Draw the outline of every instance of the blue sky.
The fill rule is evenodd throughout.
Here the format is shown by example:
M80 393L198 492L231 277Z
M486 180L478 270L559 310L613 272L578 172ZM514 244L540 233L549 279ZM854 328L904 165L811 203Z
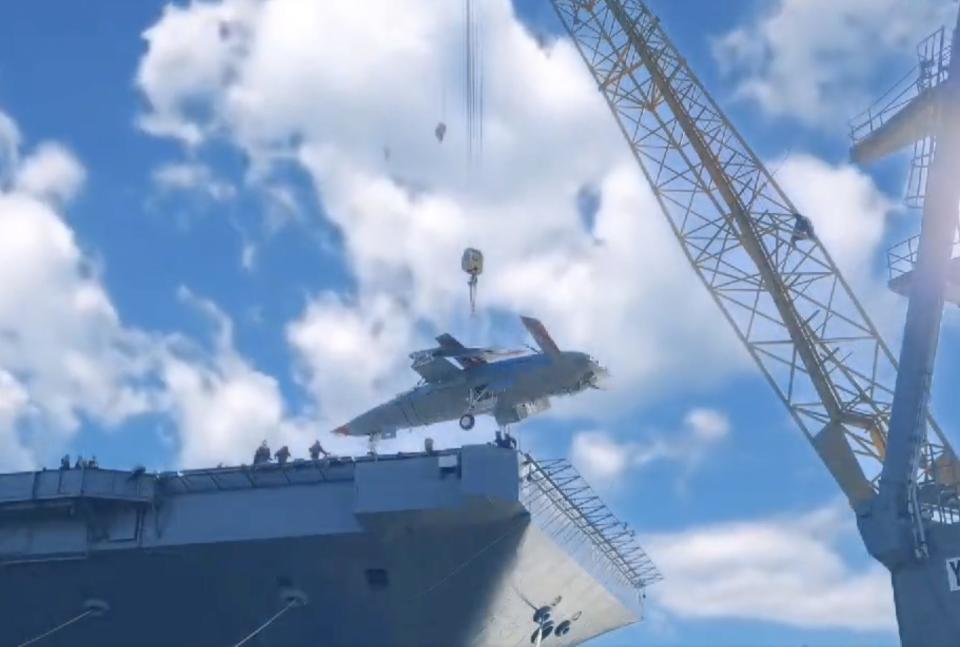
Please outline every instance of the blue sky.
M65 3L48 0L8 6L0 31L0 227L11 262L0 268L0 470L52 465L62 453L96 455L102 464L162 468L245 461L264 436L301 454L315 437L346 453L363 446L329 438L327 430L412 382L405 354L446 329L469 341L513 345L524 340L515 312L540 315L561 346L589 350L614 369L612 391L558 403L551 414L522 425L522 441L539 455L570 455L617 512L639 529L668 579L651 591L649 621L602 639L599 644L870 645L895 643L886 575L866 557L838 491L687 268L611 119L547 2L491 0L483 10L486 115L484 153L472 167L463 152L460 3L325 3L219 1L206 3L114 2ZM885 247L915 232L917 217L899 207L905 158L860 171L847 166L846 119L910 66L913 43L949 16L950 3L933 0L861 0L735 0L650 3L700 77L819 229L881 329L895 342L904 307L883 288ZM480 284L480 318L469 319L458 253L473 243L487 251L488 268ZM954 397L958 369L940 361L934 410L949 434L960 414ZM450 427L429 432L443 445L486 440L494 423L485 420L471 436ZM718 547L706 575L690 566L699 540ZM955 356L960 337L950 313L941 357ZM449 122L449 137L439 145L431 133L438 120ZM395 447L418 447L424 433L403 436ZM581 214L584 193L595 196L594 213Z

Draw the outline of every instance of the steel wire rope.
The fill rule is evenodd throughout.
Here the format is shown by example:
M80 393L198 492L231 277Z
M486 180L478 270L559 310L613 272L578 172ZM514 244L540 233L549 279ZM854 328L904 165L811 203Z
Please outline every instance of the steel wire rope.
M88 609L74 617L47 631L39 635L24 642L18 644L17 647L24 647L38 642L79 621L88 616L97 612L97 609Z
M418 596L422 598L446 582L477 558L492 547L519 530L525 530L526 525L513 526L512 524L518 518L510 518L511 526L506 531L483 546L477 551L458 564L449 572L439 580L432 585L423 590ZM489 503L493 503L490 497L485 497Z
M290 599L283 608L272 616L265 622L256 629L241 640L233 645L232 647L240 647L248 642L277 620L290 609L300 604L300 601L296 599Z

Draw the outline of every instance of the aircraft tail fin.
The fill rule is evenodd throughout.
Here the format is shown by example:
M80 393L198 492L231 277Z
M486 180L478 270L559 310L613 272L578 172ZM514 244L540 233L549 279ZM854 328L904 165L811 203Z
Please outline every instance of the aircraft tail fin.
M542 323L536 318L521 316L521 320L543 353L551 355L560 353L560 349L551 337Z

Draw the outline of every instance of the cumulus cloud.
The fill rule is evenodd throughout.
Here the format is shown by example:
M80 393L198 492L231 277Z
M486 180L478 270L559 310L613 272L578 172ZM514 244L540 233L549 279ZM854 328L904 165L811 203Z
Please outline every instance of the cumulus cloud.
M792 117L808 125L838 130L863 109L883 90L916 64L914 56L916 42L950 20L953 10L949 4L934 0L765 0L766 10L714 42L714 54L721 66L737 83L736 94L757 104L771 115Z
M9 470L20 470L27 469L33 464L34 459L28 447L24 446L18 434L18 423L28 413L29 397L24 387L8 371L0 370L0 469Z
M145 350L149 345L148 336L123 326L99 279L96 266L80 249L72 231L55 210L58 203L68 200L79 188L86 172L72 154L53 142L41 145L29 157L21 155L14 122L2 114L6 132L11 176L16 179L0 193L0 298L0 409L0 435L5 448L0 457L0 467L22 467L61 446L87 419L109 426L151 408L152 395L144 385L149 363Z
M358 304L333 293L323 293L312 300L301 318L290 324L287 330L288 340L297 353L300 378L321 409L324 417L338 426L372 404L386 392L399 392L409 385L415 375L405 375L407 356L413 340L413 331L399 301L381 295Z
M44 142L39 145L33 153L21 162L18 168L14 184L15 190L34 196L40 199L62 204L72 199L81 189L86 177L86 172L83 166L69 150L56 142Z
M817 234L848 278L868 279L872 254L882 242L887 218L899 208L863 171L849 164L833 165L810 155L802 154L789 157L779 169L777 179L786 192L794 198L799 209L811 217Z
M138 351L144 339L137 334L124 329L90 262L79 250L71 230L47 205L19 192L0 195L0 254L5 260L0 271L0 364L13 373L26 385L33 399L41 403L54 428L76 429L80 412L108 421L115 421L145 408L144 396L134 383L143 370Z
M487 49L486 137L481 165L468 172L459 114L440 115L440 88L458 75L460 9L444 3L375 3L360 11L350 2L307 3L273 0L250 10L245 3L226 2L171 9L144 34L149 44L138 78L150 109L144 119L179 123L168 134L191 132L228 140L251 159L251 176L269 178L271 164L294 165L307 172L323 204L323 214L341 233L345 260L358 288L350 300L321 294L312 299L288 335L300 361L301 376L320 406L337 407L340 401L367 407L415 377L399 358L438 332L475 333L464 317L466 289L457 263L464 246L478 246L488 253L480 290L483 312L527 312L541 316L563 347L589 349L613 370L619 389L597 396L590 408L610 412L635 403L637 392L654 395L683 377L704 385L744 363L733 336L721 325L706 328L698 323L718 316L695 280L571 42L561 39L545 49L520 25L506 0L484 4L485 34L498 45ZM368 330L373 311L397 303L383 322L383 341L366 333L350 361L349 389L320 376L330 373L323 335L307 332L329 328L325 321L365 322L357 330ZM600 204L591 229L584 227L577 203L585 185L596 187ZM167 78L181 64L209 71L190 80ZM520 327L490 331L486 322L479 327L518 343L525 335ZM441 117L448 121L448 135L441 146L431 135ZM234 43L227 48L213 23L223 20ZM180 32L198 35L189 47ZM360 53L344 62L344 48ZM190 110L202 96L204 110Z
M886 288L886 270L876 271L877 250L883 246L888 224L905 211L883 192L865 172L849 164L831 164L810 155L799 154L789 157L780 167L776 179L794 200L798 210L810 217L820 238L857 296L887 341L898 339L901 332L903 299Z
M589 480L602 484L614 484L621 479L632 469L639 469L658 461L669 461L679 464L687 475L700 464L709 448L726 438L730 432L730 422L723 413L712 409L694 408L686 414L680 429L669 433L646 433L647 441L620 441L604 431L578 432L573 438L570 450L572 462Z
M4 149L14 181L7 187L0 183L0 300L0 470L25 469L52 459L84 425L95 424L110 430L139 414L154 413L176 422L180 463L192 465L248 458L249 451L264 437L276 442L298 440L296 421L288 417L276 380L255 369L234 348L231 322L215 305L184 290L180 295L187 306L203 310L213 321L215 340L207 346L177 334L149 333L123 323L99 277L97 264L81 249L71 228L56 210L78 190L86 172L74 156L56 143L43 144L28 156L22 156L15 123L0 112L0 149Z
M145 99L144 129L183 142L189 160L202 159L204 144L228 144L249 159L248 184L269 196L292 177L307 176L322 208L313 214L298 202L296 224L309 227L319 216L336 229L351 282L349 294L313 294L287 332L301 383L314 400L313 416L326 421L349 417L393 394L416 379L404 362L406 354L445 330L464 337L467 343L518 343L523 329L502 325L504 312L534 313L544 321L561 347L588 350L611 368L613 389L557 402L550 415L605 419L674 388L702 389L747 366L746 356L689 268L590 76L569 39L539 44L514 16L509 0L483 2L485 69L485 136L480 164L467 166L463 119L456 107L444 113L442 95L461 73L460 8L448 3L378 0L359 8L347 0L324 2L223 0L170 7L144 34L147 46L136 79ZM827 238L837 238L851 256L848 266L866 275L884 217L868 220L881 205L863 175L802 157L787 164L777 177L796 180L803 195L830 196L846 191L844 205L859 209L855 215L830 213L828 223L811 211L829 202L828 197L801 204ZM483 248L488 261L480 283L481 318L469 321L459 256L467 245ZM586 187L597 200L587 226L580 209ZM449 131L442 144L432 136L435 124L443 118ZM866 233L856 241L842 233L852 220ZM245 241L252 251L265 243Z
M690 411L685 418L685 422L691 431L694 438L704 441L713 442L724 438L730 433L730 424L728 418L723 414L715 410L703 408L698 408Z
M808 629L844 629L858 631L894 632L896 628L889 574L877 563L853 567L844 559L844 543L858 540L852 513L846 505L838 503L798 515L716 524L673 533L650 535L642 541L666 577L649 592L656 606L666 611L669 617L684 619L714 619L763 620Z
M188 467L199 467L224 462L249 462L254 448L263 440L268 440L275 448L283 443L293 445L294 452L305 453L307 444L295 421L287 415L285 402L276 379L257 370L237 352L234 344L232 321L212 302L197 296L185 287L178 293L183 304L202 312L209 320L215 336L212 347L207 349L182 338L173 340L162 349L158 372L165 387L162 408L169 412L176 425L179 444L179 464Z
M152 109L141 121L142 128L154 134L177 137L189 144L198 144L205 134L195 121L190 121L188 103L199 104L210 97L210 93L231 73L230 65L236 49L241 46L240 35L234 32L233 26L241 23L245 14L254 11L255 3L251 1L235 1L227 3L193 3L185 7L169 4L165 7L161 20L143 35L151 42L151 65L141 65L137 74L137 83L144 89ZM193 47L201 43L203 47Z
M607 433L598 431L579 432L574 438L570 452L573 462L586 478L598 481L608 481L621 477L631 464L630 452L625 450L624 444L619 443Z

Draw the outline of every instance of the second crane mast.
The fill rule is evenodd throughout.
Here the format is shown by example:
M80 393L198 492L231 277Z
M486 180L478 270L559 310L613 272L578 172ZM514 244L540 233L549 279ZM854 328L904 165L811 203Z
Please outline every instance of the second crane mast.
M658 18L640 0L551 0L607 101L687 257L712 296L853 506L873 499L884 458L887 428L896 377L896 361L820 241L797 230L806 221L717 105L662 29ZM935 488L933 467L956 456L933 418L922 444L918 481ZM956 498L936 496L925 513L939 517L956 517Z

